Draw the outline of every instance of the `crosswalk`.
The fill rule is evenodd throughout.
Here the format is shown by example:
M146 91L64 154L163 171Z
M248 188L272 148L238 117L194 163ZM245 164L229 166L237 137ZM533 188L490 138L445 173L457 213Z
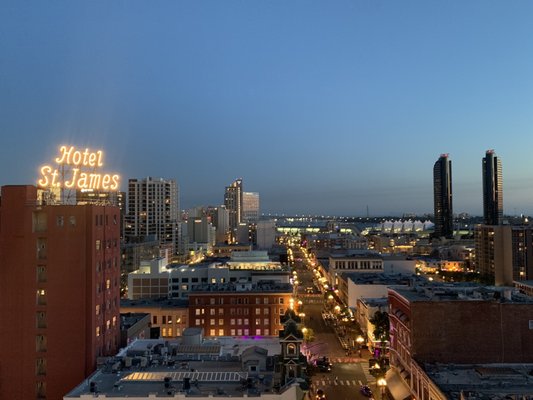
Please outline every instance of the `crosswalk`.
M366 379L368 383L374 383L376 382L376 378L372 375L370 373L369 367L368 363L362 363L361 366L365 375Z
M329 379L325 379L323 380L315 380L316 385L323 387L328 386L360 386L362 385L361 381L355 380L341 380Z
M338 363L358 363L366 361L366 360L361 358L355 357L332 357L328 360L333 364Z

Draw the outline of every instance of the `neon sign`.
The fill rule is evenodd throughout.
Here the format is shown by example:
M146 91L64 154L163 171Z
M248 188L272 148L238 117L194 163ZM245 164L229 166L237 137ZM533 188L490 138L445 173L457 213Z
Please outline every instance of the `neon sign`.
M95 190L118 190L120 177L116 174L105 174L97 172L97 169L103 166L103 153L101 150L95 151L91 151L87 148L80 150L73 146L61 146L59 150L59 156L54 159L57 164L55 168L49 165L45 165L40 168L41 179L38 180L38 185L42 188L92 189Z

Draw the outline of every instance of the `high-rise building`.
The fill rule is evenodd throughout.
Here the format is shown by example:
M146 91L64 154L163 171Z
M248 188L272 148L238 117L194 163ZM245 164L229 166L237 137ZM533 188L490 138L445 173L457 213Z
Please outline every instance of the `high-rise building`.
M434 200L435 232L435 237L453 237L453 219L452 186L452 171L451 160L448 158L448 154L442 154L439 159L435 162L433 170Z
M38 200L38 192L36 186L2 186L0 202L0 313L2 320L0 327L0 339L4 345L0 347L0 399L61 399L71 389L95 370L98 357L116 355L120 339L119 301L120 293L120 212L118 207L101 205L43 205Z
M231 231L235 231L243 219L243 187L242 180L243 179L239 178L225 188L224 204L229 213L229 227Z
M243 222L251 223L255 223L259 220L260 208L260 202L259 193L255 192L243 192Z
M533 276L533 226L527 225L513 225L505 224L500 226L490 225L478 225L475 229L475 265L476 269L484 278L492 280L497 285L513 285L513 281L519 281L530 280Z
M141 180L137 179L129 179L128 183L127 216L126 214L125 233L126 241L140 237L152 237L155 235L160 244L164 246L171 246L173 255L176 251L178 242L178 227L177 229L179 207L178 196L178 187L175 180L167 180L160 178L155 178L150 177Z
M486 155L482 161L483 187L483 207L484 223L487 225L499 225L502 223L503 215L503 185L501 160L495 155L494 150L487 150Z

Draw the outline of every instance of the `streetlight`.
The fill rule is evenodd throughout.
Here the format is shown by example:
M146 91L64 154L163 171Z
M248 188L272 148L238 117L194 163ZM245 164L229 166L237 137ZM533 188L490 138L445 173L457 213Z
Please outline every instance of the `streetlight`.
M386 379L383 377L382 377L378 379L377 384L380 390L380 395L382 400L384 399L385 388L387 384Z
M363 337L359 335L356 339L356 341L358 345L358 354L360 358L361 356L361 351L362 345L364 341L364 339Z

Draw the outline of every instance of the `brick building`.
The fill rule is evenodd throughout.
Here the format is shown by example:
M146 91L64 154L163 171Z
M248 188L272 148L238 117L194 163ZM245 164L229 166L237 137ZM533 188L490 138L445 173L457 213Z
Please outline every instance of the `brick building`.
M195 286L189 294L189 326L194 327L202 327L206 336L277 336L284 327L280 319L291 305L292 293L292 285L285 283L279 283L268 281L262 281L255 283L248 282L244 283L209 284Z
M533 319L533 299L508 287L497 288L462 285L426 285L407 289L391 288L388 293L390 314L390 363L417 398L428 400L431 396L431 384L423 370L423 365L427 363L456 364L507 363L527 363L533 361L533 331L529 322Z
M0 399L58 399L95 370L97 357L116 354L119 342L120 212L118 207L90 205L39 205L36 186L2 186L0 202L0 313L2 319L0 333Z

